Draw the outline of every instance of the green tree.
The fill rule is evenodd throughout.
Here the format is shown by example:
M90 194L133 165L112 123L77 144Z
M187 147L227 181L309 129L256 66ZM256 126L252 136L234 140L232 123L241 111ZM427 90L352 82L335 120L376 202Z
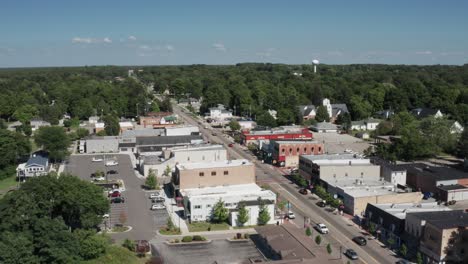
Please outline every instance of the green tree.
M15 174L16 163L18 162L20 158L27 156L31 150L31 145L29 140L20 133L8 131L9 130L0 129L0 180L11 176Z
M106 135L112 136L119 135L120 131L120 129L119 120L115 117L110 115L106 115L103 119L105 125L104 129L106 133Z
M332 248L330 244L328 243L326 247L328 254L330 254L331 256L332 252Z
M96 132L96 136L101 136L99 137L106 136L107 136L107 134L105 130L103 130L99 131L97 134Z
M372 113L372 105L366 100L360 96L358 95L352 95L350 99L350 104L353 115L354 120L358 120L370 117Z
M264 202L259 198L260 207L259 210L258 221L258 225L265 225L270 221L271 217L267 207Z
M17 120L24 124L30 122L32 118L36 117L38 114L38 110L36 106L32 105L23 105L16 109L17 110L13 113L13 117Z
M369 226L369 231L371 234L375 234L376 230L376 228L375 224L371 222Z
M343 130L345 131L349 131L351 128L351 117L349 113L343 113L339 115L338 116L336 122L337 124L341 125Z
M408 251L408 249L406 245L404 244L402 244L400 248L400 252L404 258L405 256L406 258Z
M165 97L161 104L160 103L160 107L161 111L169 112L173 112L173 110L171 102L169 97Z
M62 127L52 126L47 127L42 127L38 129L35 133L34 137L35 143L49 153L49 157L54 160L63 160L68 153L67 150L70 144L70 140Z
M306 231L306 235L310 237L312 235L312 231L311 231L310 227L307 227Z
M87 137L89 134L89 130L85 128L78 128L76 131L77 137L80 139Z
M320 235L318 235L315 237L315 241L317 245L320 245L322 241L322 239Z
M88 260L96 258L105 253L106 250L109 243L107 238L101 234L95 234L95 232L91 230L86 230L78 229L73 233L77 239L79 243L79 254L84 260Z
M122 245L123 247L128 249L129 251L134 252L135 250L135 242L127 238L123 241Z
M151 169L145 181L145 184L147 188L153 190L157 188L158 184L157 178L153 171Z
M244 225L249 219L249 214L246 208L245 203L241 202L240 201L238 208L237 221L237 225L240 226L244 226Z
M422 256L420 252L417 252L416 259L416 263L419 264L423 264L423 260Z
M229 212L227 208L225 207L224 202L223 200L219 199L219 201L214 205L213 210L213 221L216 223L221 223L226 222L229 216Z
M176 227L175 226L170 216L167 218L167 224L166 222L167 229L172 230Z
M169 165L167 165L165 169L164 174L166 176L170 176L172 171Z
M327 110L325 106L321 105L319 106L318 106L316 114L315 119L317 122L321 122L326 121L324 122L329 122L330 118L330 117Z
M160 112L160 109L158 103L155 101L154 100L151 104L151 112Z
M394 248L393 247L396 242L394 238L392 237L390 237L387 241L388 245L389 243L390 248Z
M257 115L256 120L257 125L262 126L272 127L276 127L276 121L269 113L265 111Z
M234 119L233 119L229 122L229 126L232 131L237 131L241 129L241 127L238 121Z
M460 137L457 148L458 150L458 154L460 157L468 159L468 128L465 128L463 132Z

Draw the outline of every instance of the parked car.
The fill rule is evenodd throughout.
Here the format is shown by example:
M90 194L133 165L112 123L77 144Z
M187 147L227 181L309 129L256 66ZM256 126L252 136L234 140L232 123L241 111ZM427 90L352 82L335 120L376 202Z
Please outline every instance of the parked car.
M111 161L107 161L105 164L105 166L114 166L118 165L118 162L114 160L109 160Z
M101 217L105 218L109 218L110 216L110 214L108 213L105 214Z
M287 213L287 218L291 219L295 219L296 218L294 213L290 211Z
M322 234L328 234L329 232L329 231L326 225L321 223L318 223L315 227L315 229L321 233Z
M353 260L359 259L358 258L358 254L352 249L347 249L344 254L349 258Z
M308 190L304 188L302 188L299 190L299 194L300 193L304 195L307 195L308 194Z
M111 170L107 171L107 174L115 174L119 173L115 170Z
M229 147L233 147L234 146L233 143L229 143L228 145Z
M101 176L99 177L94 177L93 180L96 181L104 181L105 179L106 178Z
M165 201L165 198L161 197L156 197L152 199L152 202L155 203L161 203Z
M104 160L102 158L94 157L92 158L92 162L100 162Z
M320 201L315 204L320 207L325 207L326 206L326 202L324 201Z
M123 197L117 197L112 199L111 198L111 203L123 203L125 202L125 198Z
M361 246L365 246L367 243L366 239L364 238L366 237L361 236L357 236L352 239L352 240L357 244Z
M121 193L119 191L115 191L111 193L110 192L109 197L113 198L114 197L120 197L121 195Z
M154 199L155 198L160 197L160 193L159 192L155 192L150 194L150 199Z
M164 209L166 208L164 204L158 203L157 204L153 204L151 208L151 210L159 210Z

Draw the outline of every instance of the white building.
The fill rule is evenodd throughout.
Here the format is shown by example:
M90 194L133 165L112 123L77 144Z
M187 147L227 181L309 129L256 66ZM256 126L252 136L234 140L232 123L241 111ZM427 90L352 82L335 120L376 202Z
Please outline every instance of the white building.
M168 166L173 171L177 164L182 163L212 162L219 161L223 161L228 159L226 149L221 145L200 145L198 146L193 146L175 147L164 150L159 154L147 155L142 155L140 162L140 171L146 178L148 175L151 169L155 175L161 177Z
M31 129L33 132L40 128L41 127L51 126L52 125L48 122L41 119L40 119L35 118L30 121Z
M233 116L231 111L225 109L224 105L220 104L219 103L217 107L215 107L209 108L209 115L206 116L206 118L212 119L218 121L223 121L232 117Z
M254 128L255 128L256 124L254 121L250 121L242 120L237 122L239 123L239 124L242 130L250 130Z
M351 122L351 129L354 130L364 130L371 131L376 130L378 125L382 122L382 120L371 118L366 119L357 121L355 121Z
M98 123L100 119L99 116L91 116L88 118L88 122L91 124L95 124Z
M253 183L251 184L246 184L200 188L180 190L184 200L184 205L186 217L192 222L203 221L208 221L212 218L213 208L218 201L222 200L226 208L230 210L229 220L232 226L236 226L237 214L240 202L245 204L250 219L243 225L257 225L261 202L265 205L270 215L269 225L275 223L275 216L274 218L276 196L274 192L261 188Z
M398 184L404 186L406 185L407 172L406 169L400 166L395 166L391 164L382 163L381 166L382 178L383 176L384 180L393 184Z
M30 177L41 176L47 174L49 166L48 158L49 157L38 154L33 154L28 160L26 163L23 163L18 166L16 170L17 171L17 175L19 178L24 177Z
M166 127L165 130L165 135L168 136L182 136L195 135L199 135L200 132L198 126L177 126L173 127Z

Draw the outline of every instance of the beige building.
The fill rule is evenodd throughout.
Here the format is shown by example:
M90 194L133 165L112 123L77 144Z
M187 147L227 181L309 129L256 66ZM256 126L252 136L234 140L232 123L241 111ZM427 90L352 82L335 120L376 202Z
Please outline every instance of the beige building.
M362 158L353 154L338 154L334 155L302 155L299 159L299 172L306 180L314 182L339 182L343 180L350 181L361 180L371 180L375 181L380 180L380 166L372 164L369 159Z
M193 163L183 163L176 165L175 174L173 180L173 184L176 190L210 187L235 185L255 183L255 169L253 164L247 160L239 159L241 160L228 160L211 162Z
M468 212L461 210L455 211L426 212L422 213L408 213L406 218L405 231L420 241L419 250L423 255L425 262L429 264L438 263L468 263Z
M191 145L189 146L169 148L164 150L159 154L144 155L141 160L140 167L140 171L146 178L148 175L151 169L155 175L159 177L163 176L163 175L168 166L173 171L175 170L175 166L180 163L194 163L207 162L224 161L228 159L227 152L223 145Z

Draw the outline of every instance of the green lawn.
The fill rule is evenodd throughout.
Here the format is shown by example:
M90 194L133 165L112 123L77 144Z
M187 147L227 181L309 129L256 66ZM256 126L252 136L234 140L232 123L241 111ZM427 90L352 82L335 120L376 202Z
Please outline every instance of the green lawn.
M17 185L16 177L15 176L11 176L11 177L1 180L0 181L0 198L11 188Z
M135 253L131 252L127 249L117 245L113 245L108 247L107 252L102 256L96 259L87 261L82 261L81 264L136 264L145 263L146 259L142 258L142 259L138 258Z
M221 230L228 230L230 227L231 226L226 223L216 224L215 223L203 222L198 222L194 223L188 224L189 231L192 232L214 231Z
M167 230L166 228L161 228L159 231L160 234L163 235L179 235L181 234L180 229L176 228L178 229Z

